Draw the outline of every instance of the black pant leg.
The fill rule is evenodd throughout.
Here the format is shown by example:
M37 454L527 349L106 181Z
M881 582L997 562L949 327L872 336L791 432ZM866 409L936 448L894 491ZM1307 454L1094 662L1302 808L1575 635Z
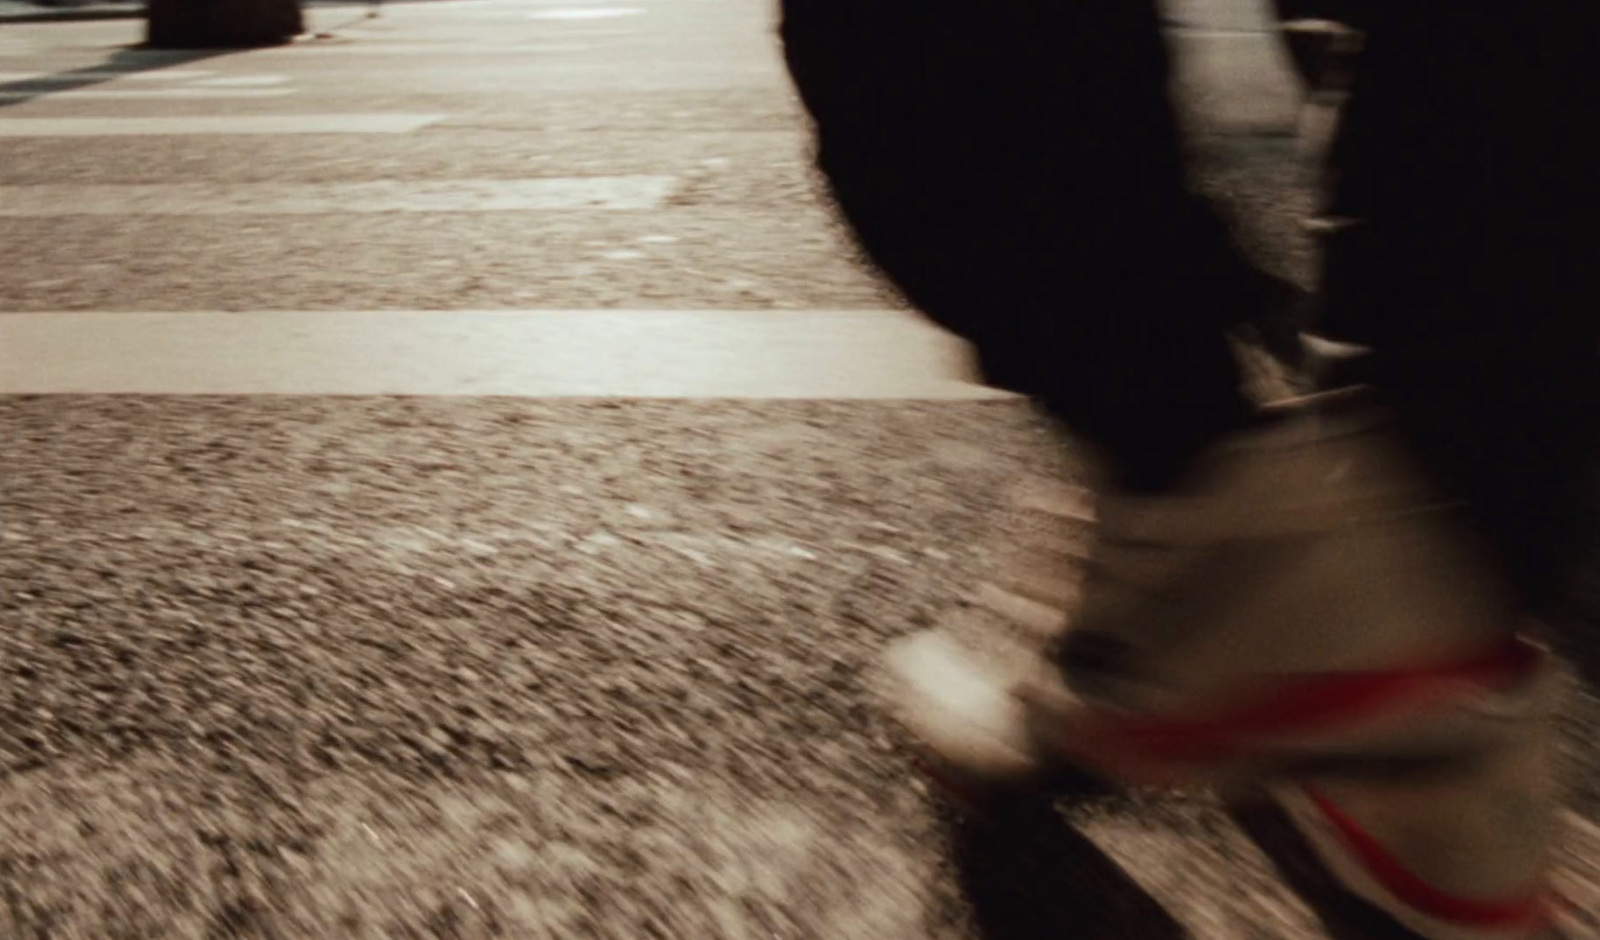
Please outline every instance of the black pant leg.
M1600 6L1584 0L1487 0L1479 4L1410 0L1370 8L1366 43L1340 137L1333 149L1331 214L1357 220L1327 242L1325 285L1330 333L1370 345L1377 351L1375 378L1400 411L1424 459L1451 491L1469 501L1533 604L1548 607L1574 562L1588 553L1595 528L1587 496L1600 443L1600 229L1593 218L1600 203L1600 71Z
M1167 54L1154 4L1137 0L1077 0L1073 2L908 0L786 0L782 30L789 69L817 128L819 166L862 247L921 311L974 343L991 381L1035 396L1079 435L1102 447L1130 486L1160 486L1208 439L1241 420L1246 408L1224 331L1260 303L1261 277L1240 260L1221 221L1186 188L1168 90Z

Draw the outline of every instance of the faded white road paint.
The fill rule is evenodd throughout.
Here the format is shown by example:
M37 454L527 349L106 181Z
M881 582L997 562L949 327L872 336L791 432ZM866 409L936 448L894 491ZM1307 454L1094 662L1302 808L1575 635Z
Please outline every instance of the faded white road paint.
M289 77L285 75L248 75L226 76L201 80L196 82L197 85L212 87L246 87L273 86L285 84L289 81Z
M0 118L0 137L81 137L104 136L267 134L385 134L408 133L442 120L446 115L395 113L349 113L345 114L262 115L231 115L172 117L104 117Z
M643 8L591 7L561 8L541 11L529 14L527 18L533 20L585 20L608 19L642 14L646 12Z
M327 183L258 183L240 184L194 183L99 185L48 184L0 187L0 217L49 218L86 215L103 216L156 215L197 216L277 214L528 211L533 210L646 210L660 208L677 184L673 176L563 177L506 180L374 181Z
M138 100L161 99L247 99L281 97L292 93L292 89L258 88L195 88L140 89L103 89L99 88L21 91L0 91L0 101L19 100Z
M966 345L916 316L896 311L804 311L532 310L461 312L38 313L0 314L0 394L372 394L683 398L963 400L1007 397L975 383Z
M107 81L120 80L145 82L168 81L186 81L204 78L216 74L211 70L152 69L139 71L99 70L48 72L10 72L0 71L0 83L32 82L37 83L76 83L86 81Z

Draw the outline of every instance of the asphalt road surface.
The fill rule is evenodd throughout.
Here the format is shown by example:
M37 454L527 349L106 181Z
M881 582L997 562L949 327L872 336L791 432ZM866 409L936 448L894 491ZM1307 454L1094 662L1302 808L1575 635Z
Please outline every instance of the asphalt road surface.
M136 21L0 26L0 911L0 938L426 937L787 938L1322 938L1326 934L1207 794L1090 798L983 860L977 910L961 893L935 805L871 702L869 668L884 642L956 614L1008 535L1004 511L1015 490L1070 474L1061 443L1022 403L974 384L959 346L916 319L856 259L808 174L805 127L774 50L769 4L754 0L443 0L314 10L319 36L286 48L225 55L140 52ZM1201 182L1241 212L1253 251L1288 276L1307 278L1294 92L1251 3L1177 3L1184 98L1197 135ZM1575 802L1561 876L1576 937L1600 937L1600 833L1588 791ZM1594 741L1591 701L1577 700L1571 725L1576 760Z

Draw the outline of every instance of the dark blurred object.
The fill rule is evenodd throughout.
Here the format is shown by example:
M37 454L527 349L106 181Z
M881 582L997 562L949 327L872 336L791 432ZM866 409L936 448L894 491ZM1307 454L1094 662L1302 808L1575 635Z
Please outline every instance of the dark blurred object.
M1298 74L1308 91L1314 93L1327 90L1347 90L1353 75L1353 59L1360 46L1361 26L1368 18L1359 3L1337 0L1274 0L1274 6L1288 51Z
M866 254L932 319L974 343L990 383L1028 393L1110 459L1121 487L1150 491L1166 487L1208 441L1245 423L1249 411L1226 331L1269 323L1297 302L1245 259L1214 208L1188 188L1169 90L1170 69L1155 2L959 3L954 0L790 0L784 4L784 54L817 132L819 167ZM1320 337L1373 350L1360 369L1401 415L1412 442L1448 492L1470 504L1535 608L1545 613L1598 531L1586 499L1600 446L1600 278L1600 229L1592 216L1600 198L1600 135L1593 133L1600 64L1591 47L1600 30L1600 5L1590 0L1377 3L1283 0L1286 15L1345 23L1360 30L1360 53L1326 156L1315 222L1322 272L1311 329Z
M147 19L147 45L154 48L184 49L193 48L244 48L285 44L304 32L304 20L299 0L149 0Z
M1371 350L1361 346L1335 342L1307 333L1302 339L1305 367L1316 389L1333 390L1371 383Z
M1171 915L1089 839L1066 824L1049 799L1019 797L980 816L951 811L946 819L951 858L960 884L971 907L976 934L983 940L1054 940L1063 936L1086 940L1119 940L1131 937L1146 940L1182 940L1187 934Z
M1281 28L1285 43L1300 78L1310 95L1347 91L1354 77L1354 60L1360 49L1361 33L1342 24L1318 20L1286 21Z
M1167 54L1154 3L1031 4L1014 0L994 4L796 2L784 4L783 36L790 71L817 128L819 167L865 252L927 316L973 343L990 383L1032 395L1087 440L1119 456L1124 478L1137 487L1157 486L1215 433L1245 420L1239 373L1225 336L1229 328L1270 318L1270 280L1243 258L1219 214L1189 189L1170 100Z

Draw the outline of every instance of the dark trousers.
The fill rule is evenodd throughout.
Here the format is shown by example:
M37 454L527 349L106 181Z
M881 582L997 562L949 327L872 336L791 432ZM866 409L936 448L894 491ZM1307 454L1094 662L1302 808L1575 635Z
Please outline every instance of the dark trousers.
M1249 419L1227 333L1271 302L1273 283L1243 260L1218 214L1187 187L1168 86L1168 61L1156 8L1146 0L784 0L783 35L790 72L816 124L819 166L865 251L929 317L973 342L991 382L1033 395L1080 437L1105 452L1126 487L1159 490L1210 440ZM1354 220L1324 245L1323 330L1374 349L1371 380L1396 409L1423 458L1449 490L1468 500L1533 602L1545 600L1588 543L1586 486L1600 442L1600 228L1593 217L1600 208L1600 5L1588 0L1412 0L1345 4L1368 36L1343 125L1329 161L1325 214Z

